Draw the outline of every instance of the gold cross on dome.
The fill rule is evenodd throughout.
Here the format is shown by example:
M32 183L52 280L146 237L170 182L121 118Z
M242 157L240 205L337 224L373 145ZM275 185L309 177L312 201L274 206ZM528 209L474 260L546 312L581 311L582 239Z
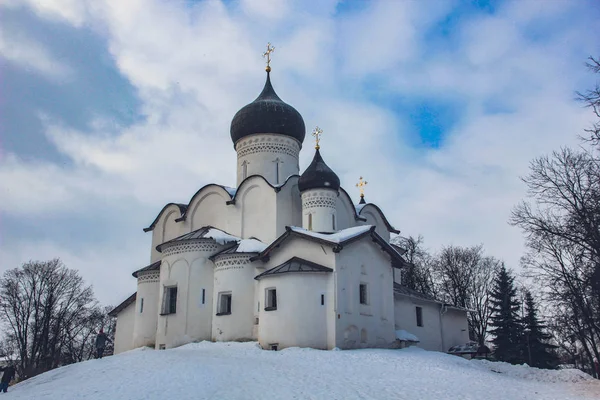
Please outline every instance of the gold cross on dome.
M271 61L270 54L275 51L275 47L271 45L270 41L267 45L267 49L266 52L263 53L262 56L267 58L267 64L266 71L269 72L271 71L270 62Z
M364 197L364 188L367 184L368 182L363 180L363 179L362 175L359 179L359 181L356 185L357 189L358 187L360 191L360 196L361 198Z
M320 138L323 132L324 131L317 126L316 126L312 133L313 136L315 137L316 141L315 149L320 149L320 144L319 146L320 140Z

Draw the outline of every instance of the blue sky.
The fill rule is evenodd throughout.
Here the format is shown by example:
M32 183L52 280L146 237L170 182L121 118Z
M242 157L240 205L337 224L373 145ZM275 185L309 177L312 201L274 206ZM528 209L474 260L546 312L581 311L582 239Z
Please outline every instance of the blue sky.
M599 55L600 6L594 1L319 1L293 2L284 0L194 1L134 0L119 2L100 0L7 0L0 5L0 272L31 259L61 257L69 267L79 269L103 302L116 304L136 288L130 272L148 264L150 237L142 232L166 202L186 202L198 188L209 182L234 185L235 155L229 136L229 124L236 111L257 96L264 82L262 50L268 40L275 45L272 80L278 95L301 111L308 129L318 124L324 129L323 156L340 177L345 188L357 198L354 184L360 175L368 179L367 199L380 205L403 235L422 235L433 252L446 244L469 245L483 243L488 253L506 260L516 270L523 251L522 233L506 224L511 209L525 194L520 180L530 159L562 146L577 144L576 135L592 121L592 115L574 100L574 92L591 86L595 79L582 66L589 55ZM310 139L306 140L300 166L305 169L312 156Z

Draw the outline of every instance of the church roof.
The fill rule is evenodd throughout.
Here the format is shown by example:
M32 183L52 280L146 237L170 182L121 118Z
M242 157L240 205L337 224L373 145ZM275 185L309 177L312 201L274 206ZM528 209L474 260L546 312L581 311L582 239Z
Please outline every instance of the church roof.
M278 238L259 254L251 259L252 261L260 259L264 260L268 258L270 253L281 246L281 244L291 237L300 237L310 241L328 245L332 247L334 252L338 252L342 251L344 247L353 242L367 236L371 237L372 241L378 244L382 250L389 254L393 261L392 263L395 268L402 268L407 264L400 254L388 243L375 232L375 226L367 225L358 226L346 229L330 234L323 234L310 231L297 227L292 227L286 226L286 232Z
M393 291L394 289L394 294L402 295L420 299L423 300L438 303L448 308L469 312L469 310L465 308L446 303L445 302L434 297L423 293L400 284L394 282Z
M231 123L230 133L234 146L240 139L254 134L265 133L282 134L293 138L302 143L305 136L305 125L302 117L298 111L290 105L282 101L275 92L270 80L270 73L267 71L267 78L263 89L259 96L252 102L241 109L235 114Z
M231 235L219 229L215 228L211 226L206 226L180 236L165 242L157 246L155 249L161 253L163 248L179 242L191 240L208 239L213 239L219 244L223 245L227 243L234 242L238 242L242 240L241 238Z
M298 187L301 192L306 190L319 188L328 189L339 190L340 186L340 179L331 168L327 166L320 154L320 150L317 148L312 162L300 177L298 181Z
M332 269L310 261L298 257L294 257L289 260L256 276L254 279L259 280L267 276L271 276L286 273L305 273L309 272L314 273L326 273L334 271Z
M120 304L108 313L108 315L112 317L116 317L119 313L131 304L136 301L137 293L138 292L135 292Z
M139 273L157 270L160 270L161 261L160 260L151 264L132 273L132 276L136 278L138 277Z
M418 298L422 300L430 301L440 303L444 303L432 296L425 294L413 289L411 289L403 285L394 282L394 293L397 294Z
M255 238L251 238L249 239L243 239L238 242L232 246L225 249L209 257L211 260L216 258L219 256L228 254L251 253L259 253L265 249L267 245Z
M164 210L168 208L169 206L174 205L178 207L180 212L180 215L184 215L187 211L188 205L179 203L167 203L163 208L158 214L156 218L154 220L148 227L143 229L144 232L152 231L156 225L160 217Z
M371 206L376 209L376 210L380 215L389 232L395 233L396 234L400 234L400 231L394 228L389 222L382 211L376 204L372 203L362 203L364 204L355 205L356 214L360 216L363 211L367 206ZM360 199L364 200L364 196Z

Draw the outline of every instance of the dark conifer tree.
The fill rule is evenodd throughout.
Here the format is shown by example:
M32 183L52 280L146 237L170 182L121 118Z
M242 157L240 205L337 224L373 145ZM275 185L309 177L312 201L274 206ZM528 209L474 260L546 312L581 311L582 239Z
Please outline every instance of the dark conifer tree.
M514 279L506 269L503 264L494 281L493 288L491 294L491 300L493 311L490 324L491 328L490 332L493 337L492 342L494 345L493 355L497 360L517 364L524 362L523 353L523 328L519 314L520 305L517 299L516 290L514 283Z
M529 366L541 368L550 369L556 368L558 364L558 358L555 352L557 347L548 343L552 336L543 331L547 328L543 325L543 322L538 319L537 312L537 308L533 297L529 291L525 291L525 315L523 319L524 335L524 344L525 358Z

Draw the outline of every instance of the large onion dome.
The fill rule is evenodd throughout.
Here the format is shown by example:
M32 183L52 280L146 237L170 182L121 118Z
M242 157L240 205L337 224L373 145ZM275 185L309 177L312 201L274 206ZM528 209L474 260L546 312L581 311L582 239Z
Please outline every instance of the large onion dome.
M232 121L230 131L232 140L234 145L241 139L250 135L262 133L270 133L286 135L295 139L302 143L305 136L305 125L302 117L298 111L290 105L284 102L278 97L273 88L270 79L270 75L268 71L265 85L259 96L251 103L245 106L236 113Z
M301 193L306 190L319 188L328 189L339 190L340 186L340 178L334 173L332 169L327 166L320 154L319 149L316 149L315 155L311 163L298 180L298 186Z

